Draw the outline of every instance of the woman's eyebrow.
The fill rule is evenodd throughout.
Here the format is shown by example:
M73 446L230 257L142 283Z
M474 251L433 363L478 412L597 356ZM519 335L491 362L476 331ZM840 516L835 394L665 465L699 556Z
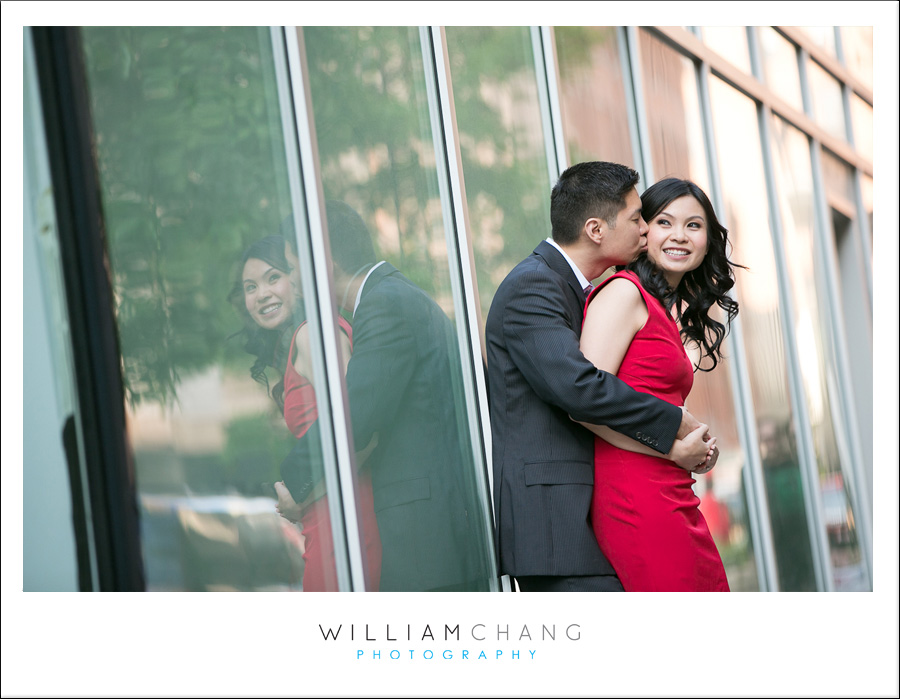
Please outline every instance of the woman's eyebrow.
M699 219L705 222L705 216L698 214L694 214L689 216L684 220L688 220ZM677 218L669 212L665 211L661 211L661 212L657 214L655 218L662 216L666 216L670 218Z
M270 267L263 272L260 276L261 277L267 276L266 275L270 272L276 268L270 266ZM243 283L253 283L256 281L253 279L245 279L244 278Z

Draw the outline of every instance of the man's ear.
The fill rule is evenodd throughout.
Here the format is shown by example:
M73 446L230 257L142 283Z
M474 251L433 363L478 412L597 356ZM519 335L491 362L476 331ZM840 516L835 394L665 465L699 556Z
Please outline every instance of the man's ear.
M605 237L607 227L606 222L602 219L595 217L593 217L586 220L583 227L583 232L593 243L598 245L602 243Z

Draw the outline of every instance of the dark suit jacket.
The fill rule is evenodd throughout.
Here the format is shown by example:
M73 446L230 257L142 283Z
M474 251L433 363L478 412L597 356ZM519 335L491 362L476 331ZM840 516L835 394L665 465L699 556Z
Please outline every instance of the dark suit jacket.
M501 575L600 575L614 572L597 545L589 517L593 480L593 433L569 419L604 425L643 442L664 454L670 450L681 421L681 408L635 391L611 374L597 370L581 353L579 346L585 298L577 278L559 251L543 240L530 256L516 266L501 284L493 300L486 325L490 414L492 427L495 518Z
M364 467L371 469L376 515L383 550L380 590L423 590L457 585L472 588L485 586L489 551L483 519L486 505L478 500L460 378L458 343L452 323L432 299L387 262L376 269L366 282L353 321L353 348L346 379L355 446L362 449L376 433L379 441ZM290 458L282 465L282 476L292 494L316 478L306 468L316 460L310 452L305 459Z

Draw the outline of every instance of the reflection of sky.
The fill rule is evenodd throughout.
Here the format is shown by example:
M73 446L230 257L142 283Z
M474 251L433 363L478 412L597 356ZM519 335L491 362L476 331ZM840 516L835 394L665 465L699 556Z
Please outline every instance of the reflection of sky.
M815 62L809 60L808 65L809 80L816 122L836 138L846 141L847 136L844 118L842 90L838 82Z
M139 496L142 505L147 511L160 512L191 511L201 513L207 513L228 514L233 516L274 513L276 502L273 498L263 497L246 497L237 495L177 496L143 494Z
M803 309L798 314L798 321L796 325L796 338L798 355L801 359L799 365L805 387L810 421L814 426L821 423L824 413L824 399L820 379L822 370L818 351L816 333L809 309Z
M762 54L765 81L768 87L799 112L803 111L796 51L793 44L783 37L770 27L759 27L757 33Z
M703 42L714 51L747 74L752 74L747 39L747 29L743 26L710 26L701 28Z

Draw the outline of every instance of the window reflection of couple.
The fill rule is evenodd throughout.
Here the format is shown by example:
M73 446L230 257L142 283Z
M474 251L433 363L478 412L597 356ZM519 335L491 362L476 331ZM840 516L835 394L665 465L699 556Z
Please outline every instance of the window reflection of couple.
M272 235L253 243L245 252L241 262L240 277L235 296L240 296L243 302L247 341L244 348L258 358L250 370L254 379L266 383L266 369L271 366L278 370L280 378L271 391L271 395L281 411L287 426L297 439L302 438L312 429L318 431L318 416L310 353L308 324L305 319L296 254L291 246L296 243L291 236ZM328 501L323 481L319 481L302 503L293 502L283 483L276 483L280 514L301 527L304 565L303 589L307 591L338 590ZM371 477L364 464L368 453L357 454L357 463L362 466L358 480L361 526L365 534L365 552L370 573L377 582L381 556L381 546L372 504ZM338 317L344 371L352 348L352 329L343 317Z
M367 590L471 589L487 576L479 552L484 534L479 532L477 504L467 486L451 373L458 364L455 333L448 318L432 299L387 262L377 260L367 227L357 213L343 203L330 201L326 207L335 288L340 298L339 311L352 319L338 318L357 465L357 509L364 546ZM239 288L248 332L247 351L258 357L250 373L259 380L268 365L283 373L283 379L270 391L298 442L281 467L283 482L276 485L279 513L302 526L305 543L304 591L338 589L322 460L322 449L312 378L307 325L300 320L303 312L292 234L269 237L251 246L244 255Z
M692 182L667 178L637 195L638 173L622 165L587 161L565 170L551 193L552 235L510 272L495 294L486 325L489 389L493 443L494 492L501 574L514 575L522 591L625 591L729 590L724 568L692 488L691 472L704 473L714 466L719 452L707 429L682 407L700 363L706 371L717 364L727 327L709 314L717 304L732 321L738 304L726 294L733 285L732 266L726 255L727 237L706 195ZM593 289L589 283L614 266L620 270Z
M707 473L719 458L715 438L683 407L697 368L712 369L721 357L722 342L738 305L729 295L735 265L727 258L727 235L706 195L692 182L667 178L637 196L638 173L620 164L593 162L572 166L560 177L551 194L552 235L510 273L496 292L486 324L489 397L493 438L494 501L501 574L513 575L522 591L729 590L724 568L692 488L692 473ZM370 590L469 589L483 573L474 504L466 498L449 370L459 359L447 354L456 342L448 319L430 298L386 262L376 262L368 232L359 216L344 204L329 202L327 211L336 289L342 294L341 309L352 317L352 330L343 324L349 404L360 474L358 507L364 535ZM296 269L296 260L256 257L248 250L243 271L245 308L256 325L273 333L266 348L246 347L259 358L250 373L258 377L268 364L285 371L283 386L272 391L299 443L281 467L284 483L278 485L280 513L303 524L309 550L320 550L328 574L318 573L308 555L304 589L335 589L333 553L322 483L321 448L315 422L315 400L309 379L308 334L284 306L301 307L284 277ZM258 294L266 275L283 286L260 300ZM619 271L594 288L589 284L615 265ZM726 313L724 325L713 317L714 305ZM276 236L271 244L284 256L284 241ZM293 404L289 391L307 396ZM333 581L317 588L319 578Z

